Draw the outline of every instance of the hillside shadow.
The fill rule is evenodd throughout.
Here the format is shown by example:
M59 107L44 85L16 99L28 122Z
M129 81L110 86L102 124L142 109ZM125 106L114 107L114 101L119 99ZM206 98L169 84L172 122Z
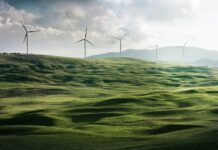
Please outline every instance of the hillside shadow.
M198 67L184 67L180 66L178 67L174 67L170 70L173 72L183 72L198 73L208 73L210 70L208 68Z
M29 76L30 75L20 75L23 73L21 72L22 73L18 75L14 74L8 74L1 77L0 76L0 81L9 82L39 82L41 81L37 79Z
M74 113L96 113L101 112L99 113L104 112L114 112L118 111L116 112L120 111L118 112L123 111L127 111L130 109L128 108L83 108L79 109L74 109L67 112Z
M121 116L121 114L117 113L96 113L92 114L88 114L76 115L71 116L72 121L75 122L80 123L78 122L82 123L91 122L95 122L99 121L99 120L104 118L111 117Z
M12 118L2 119L0 119L0 125L32 125L49 126L53 126L55 123L55 119L51 117L46 116L42 114L39 114L39 112L44 112L39 110L40 111L33 111L29 112L21 113L17 115Z
M218 113L218 108L213 108L215 109L210 110L210 113L217 115Z
M195 89L188 89L190 90L185 90L177 93L184 94L195 94L203 92Z
M30 96L47 95L64 94L68 94L69 92L67 90L63 89L48 88L48 89L32 88L12 88L10 89L0 89L0 98L12 97L19 96Z
M143 115L152 116L164 116L173 115L186 114L191 112L187 110L162 110L160 111L151 111L143 113Z
M131 103L143 103L143 100L134 98L115 98L113 99L105 100L101 102L96 103L95 106L104 106L117 105Z
M176 102L177 106L181 108L190 107L194 106L195 105L191 102L179 101L180 102Z
M6 128L0 128L0 135L28 135L32 134L33 131L37 130L37 128L31 127L8 127Z
M203 126L195 125L175 125L171 124L173 125L166 125L159 128L148 131L148 133L154 135L159 134L163 134L171 132L175 132L178 131L191 129L198 128L203 128Z

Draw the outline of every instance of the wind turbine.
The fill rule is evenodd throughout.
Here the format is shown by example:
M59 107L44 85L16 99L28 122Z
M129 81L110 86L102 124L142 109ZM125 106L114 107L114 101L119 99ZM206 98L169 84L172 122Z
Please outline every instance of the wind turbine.
M154 45L150 47L147 48L151 49L155 48L155 59L157 63L158 61L158 44Z
M189 41L190 40L186 41L182 48L182 59L184 62L185 58L185 48L187 45Z
M158 62L158 44L155 45L156 51L156 62Z
M95 45L93 44L87 39L87 35L88 29L86 27L85 34L84 38L76 42L77 43L82 42L83 40L84 44L84 58L86 58L86 42L87 42L93 46Z
M24 24L20 21L21 24L25 31L25 36L23 42L23 44L26 40L27 51L27 55L29 52L29 33L39 32L41 30L28 30Z
M120 48L120 59L122 56L122 42L124 39L126 35L126 33L124 36L120 37L113 37L118 40L119 40Z

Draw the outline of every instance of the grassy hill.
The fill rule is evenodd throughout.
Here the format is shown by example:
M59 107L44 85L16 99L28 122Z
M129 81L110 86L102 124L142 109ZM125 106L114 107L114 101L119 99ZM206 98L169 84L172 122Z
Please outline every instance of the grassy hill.
M34 150L58 150L62 149L67 150L136 150L191 150L195 149L202 150L216 150L218 146L217 142L218 138L218 102L217 98L218 94L218 71L214 69L201 67L181 66L157 64L140 60L123 58L121 59L77 59L57 57L33 55L14 55L10 54L6 55L0 54L0 149L5 150L25 150L29 149Z

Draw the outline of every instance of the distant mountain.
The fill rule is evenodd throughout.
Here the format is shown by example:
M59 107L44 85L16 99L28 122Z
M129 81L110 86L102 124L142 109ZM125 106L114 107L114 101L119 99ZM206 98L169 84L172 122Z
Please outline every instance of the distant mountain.
M218 59L218 51L214 51L200 48L194 47L186 47L185 52L185 61L188 62L195 62L199 60L206 59L216 59L216 55ZM177 62L182 61L182 48L178 46L173 46L169 47L163 47L158 49L158 57L159 61L175 61ZM154 61L155 59L156 53L154 49L152 50L148 50L144 49L140 50L129 49L124 51L123 50L122 56L125 57L141 59L145 60ZM113 53L109 53L91 56L91 58L104 58L119 57L119 52L111 52Z

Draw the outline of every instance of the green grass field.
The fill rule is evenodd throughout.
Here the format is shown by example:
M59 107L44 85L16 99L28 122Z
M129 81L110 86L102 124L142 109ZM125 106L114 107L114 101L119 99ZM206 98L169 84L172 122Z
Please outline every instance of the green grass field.
M0 150L78 150L194 150L217 150L218 146L218 70L204 67L193 67L189 66L157 64L134 59L77 59L47 56L23 55L18 56L10 54L6 55L0 54Z

